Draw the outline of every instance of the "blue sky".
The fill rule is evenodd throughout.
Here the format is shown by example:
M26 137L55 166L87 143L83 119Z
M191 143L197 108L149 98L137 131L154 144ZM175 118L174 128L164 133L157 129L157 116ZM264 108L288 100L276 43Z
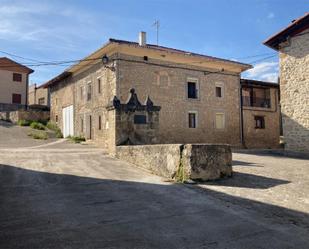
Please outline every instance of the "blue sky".
M147 32L147 43L156 43L156 31L152 24L157 18L161 22L159 44L161 45L249 63L253 62L255 68L242 76L256 79L274 81L278 73L278 57L263 59L277 53L263 45L262 41L286 26L294 19L302 15L309 10L308 0L242 0L137 0L74 0L58 1L30 0L24 1L0 0L0 50L24 57L41 61L56 61L80 59L97 49L110 38L114 38L137 41L138 32L142 30ZM57 66L31 67L36 71L31 75L30 82L39 84L43 83L64 70L64 66ZM20 62L28 64L35 63L34 61L11 57ZM6 55L0 52L1 57Z

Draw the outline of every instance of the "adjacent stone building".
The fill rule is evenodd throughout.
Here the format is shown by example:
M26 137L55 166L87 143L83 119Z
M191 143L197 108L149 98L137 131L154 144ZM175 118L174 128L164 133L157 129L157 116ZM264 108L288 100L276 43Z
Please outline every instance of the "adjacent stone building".
M50 100L49 89L41 86L37 86L36 84L33 84L29 86L28 95L28 105L33 105L48 106L49 108L50 104Z
M279 52L280 66L280 85L283 132L286 150L292 151L309 153L309 11L305 15L295 20L287 27L265 41L264 44L274 49Z
M240 73L252 67L251 65L156 45L146 44L144 32L142 32L139 43L112 39L104 46L48 82L44 86L50 88L51 104L51 119L58 123L65 136L72 135L81 135L100 144L108 150L133 139L129 137L119 135L125 128L124 123L137 132L133 135L135 144L142 143L142 138L137 134L154 134L148 130L155 129L156 138L150 143L226 143L240 147L244 143L241 126L242 118L240 98L241 94ZM132 116L118 115L116 111L111 111L110 107L115 99L123 104L129 104L132 97L132 88L142 105L147 106L147 101L151 100L152 104L161 108L159 114L140 113L136 112Z
M0 111L5 111L16 110L22 108L26 108L28 100L27 99L27 94L29 82L29 76L33 71L33 70L14 61L8 58L4 57L0 57Z
M242 116L243 142L245 148L276 148L279 146L280 128L280 119L279 96L279 85L276 83L265 82L246 79L241 79L242 97L242 108L243 118Z

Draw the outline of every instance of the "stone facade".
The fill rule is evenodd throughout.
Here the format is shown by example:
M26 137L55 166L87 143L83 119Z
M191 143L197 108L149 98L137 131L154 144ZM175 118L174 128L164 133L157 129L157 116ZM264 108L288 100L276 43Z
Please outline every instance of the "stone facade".
M275 84L269 84L265 82L261 82L249 80L242 80L242 88L243 108L242 106L243 114L243 139L245 148L264 148L262 149L279 148L280 132L280 118L279 95L279 85ZM248 96L246 96L246 91L243 89L247 89L258 90L254 92L255 100L252 101L255 103L248 103ZM262 127L257 127L257 118L260 118L264 120ZM257 97L259 92L267 92L266 96ZM249 84L243 84L243 82L247 82ZM254 82L256 84L250 84L250 82Z
M41 87L37 87L36 84L34 84L29 86L28 95L28 105L39 105L50 106L50 102L49 89L47 88Z
M309 32L308 28L301 33L289 39L289 41L281 44L279 52L280 60L280 80L281 102L281 107L283 123L283 132L286 150L309 153Z

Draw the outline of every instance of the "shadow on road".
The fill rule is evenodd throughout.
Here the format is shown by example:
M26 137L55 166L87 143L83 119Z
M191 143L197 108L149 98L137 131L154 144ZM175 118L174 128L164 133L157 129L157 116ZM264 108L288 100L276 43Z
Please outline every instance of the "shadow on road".
M309 218L307 214L264 203L227 195L223 193L176 184L155 184L105 179L100 179L70 175L49 173L23 169L8 165L0 165L0 248L191 248L309 248ZM248 176L253 181L260 183L260 187L267 187L287 183L280 180L260 178L243 174L235 175L235 179ZM230 207L236 204L236 208Z

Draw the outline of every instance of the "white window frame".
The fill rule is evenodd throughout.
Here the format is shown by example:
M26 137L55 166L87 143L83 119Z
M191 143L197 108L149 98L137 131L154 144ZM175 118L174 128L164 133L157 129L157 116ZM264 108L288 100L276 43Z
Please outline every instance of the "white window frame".
M216 82L215 85L215 97L218 99L224 99L225 95L225 90L224 83L222 82ZM221 89L221 97L217 97L216 94L216 87L220 87Z
M198 128L198 111L188 111L187 116L187 127L190 129L194 129ZM195 127L190 127L189 124L190 124L189 121L189 114L195 114Z
M192 101L200 100L200 89L199 78L193 77L187 77L185 87L186 92L186 96L187 100L194 100ZM191 82L196 83L197 97L198 98L189 98L188 93L188 83Z
M226 127L226 116L225 112L221 111L216 111L215 114L215 118L214 116L215 120L215 129L218 130L224 130ZM217 125L217 120L216 118L218 113L218 115L223 115L223 128L218 128Z

